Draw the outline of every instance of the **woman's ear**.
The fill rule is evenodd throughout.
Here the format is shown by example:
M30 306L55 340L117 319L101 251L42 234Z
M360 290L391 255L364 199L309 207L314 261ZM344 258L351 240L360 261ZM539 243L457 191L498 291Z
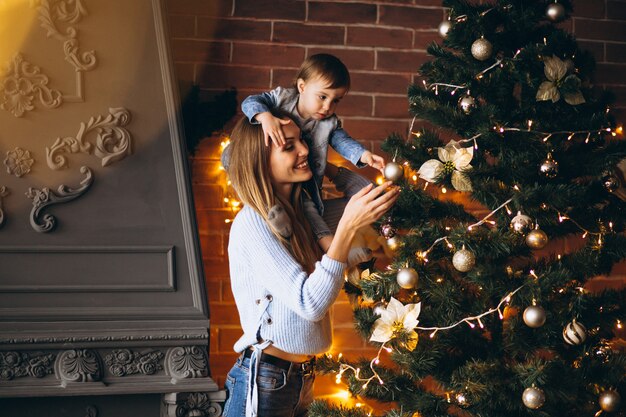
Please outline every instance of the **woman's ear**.
M298 91L300 94L303 93L306 82L301 78L298 78L297 82L296 83Z

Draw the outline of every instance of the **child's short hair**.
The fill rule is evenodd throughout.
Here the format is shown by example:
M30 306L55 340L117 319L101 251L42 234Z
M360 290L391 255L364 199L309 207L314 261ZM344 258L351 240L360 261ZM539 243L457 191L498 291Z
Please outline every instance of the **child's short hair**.
M328 88L346 88L348 91L350 87L350 77L348 69L343 62L336 57L330 54L320 53L308 57L302 64L294 81L294 87L299 79L306 81L315 77L320 77L329 82Z

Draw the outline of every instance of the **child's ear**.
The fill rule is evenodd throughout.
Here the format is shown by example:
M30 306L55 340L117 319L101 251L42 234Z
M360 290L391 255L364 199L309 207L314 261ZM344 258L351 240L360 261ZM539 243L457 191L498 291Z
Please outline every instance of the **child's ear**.
M305 85L305 80L301 79L303 78L298 78L297 83L296 81L297 88L299 93L303 93Z

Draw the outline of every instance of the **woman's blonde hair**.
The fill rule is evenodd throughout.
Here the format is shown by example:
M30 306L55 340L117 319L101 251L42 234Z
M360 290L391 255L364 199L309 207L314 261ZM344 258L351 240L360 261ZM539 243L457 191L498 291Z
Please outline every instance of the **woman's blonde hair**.
M312 272L316 261L320 260L321 252L318 246L314 241L310 226L304 215L301 198L302 188L302 183L295 183L290 197L290 201L286 201L273 190L270 175L270 147L264 144L264 134L260 124L251 124L245 116L238 121L231 134L231 138L228 171L231 183L243 204L253 209L265 219L274 234L308 273ZM285 210L292 224L293 234L289 240L281 236L268 220L268 212L275 204L280 204ZM286 115L277 115L283 117Z

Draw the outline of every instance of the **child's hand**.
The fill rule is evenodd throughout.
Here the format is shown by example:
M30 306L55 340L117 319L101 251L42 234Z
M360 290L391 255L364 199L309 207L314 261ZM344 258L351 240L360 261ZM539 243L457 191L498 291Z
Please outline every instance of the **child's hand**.
M385 163L384 159L380 156L376 155L369 151L364 151L360 159L361 162L366 164L369 166L379 170L382 173L384 169Z
M286 142L282 129L282 126L292 122L290 119L281 119L274 116L269 112L263 112L255 116L256 120L261 123L264 134L265 145L269 147L269 139L271 138L273 144L278 147L283 146Z

